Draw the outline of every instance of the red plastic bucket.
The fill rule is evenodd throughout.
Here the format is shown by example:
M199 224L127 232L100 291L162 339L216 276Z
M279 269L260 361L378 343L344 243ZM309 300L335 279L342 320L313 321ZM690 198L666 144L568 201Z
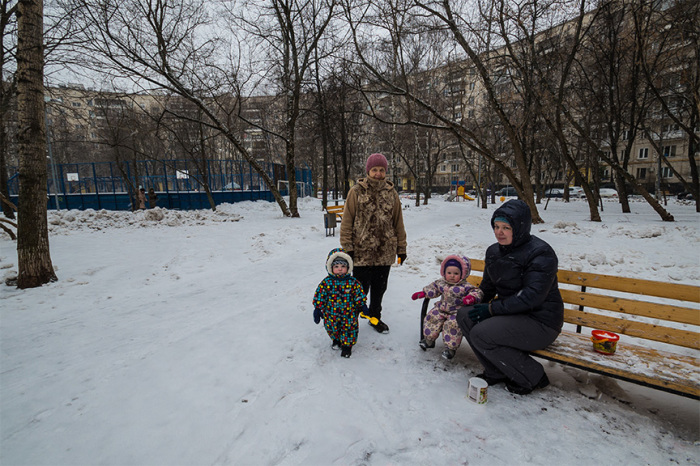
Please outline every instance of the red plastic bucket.
M619 335L612 332L601 330L593 330L591 340L593 344L593 348L596 352L607 355L611 355L615 353L617 344L619 340Z

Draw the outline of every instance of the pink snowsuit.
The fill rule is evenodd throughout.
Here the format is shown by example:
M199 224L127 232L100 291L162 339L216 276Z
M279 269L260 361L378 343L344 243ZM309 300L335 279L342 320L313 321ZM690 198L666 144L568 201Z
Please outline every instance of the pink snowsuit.
M462 299L468 295L475 296L477 304L483 297L483 292L478 288L470 284L467 280L471 270L471 265L469 260L466 256L449 255L442 261L440 272L442 277L422 289L427 298L433 299L437 297L442 297L426 315L424 321L423 337L427 340L435 341L442 332L445 348L452 350L458 350L462 340L462 333L456 321L457 310L463 306ZM446 264L450 259L457 260L461 265L462 274L459 283L450 283L444 279Z

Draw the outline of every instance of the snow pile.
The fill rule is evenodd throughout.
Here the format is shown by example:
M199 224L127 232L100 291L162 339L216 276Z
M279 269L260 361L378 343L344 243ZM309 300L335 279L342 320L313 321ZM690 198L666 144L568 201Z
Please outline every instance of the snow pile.
M83 211L73 210L49 211L47 217L50 235L67 234L74 231L89 230L97 231L110 229L135 227L144 228L163 227L161 226L173 227L197 225L219 222L236 222L242 220L240 215L230 212L231 204L225 204L217 207L217 211L206 210L188 211L170 210L157 207L153 209L134 211L115 211L87 209Z
M338 235L326 238L320 200L300 200L301 219L284 218L275 203L251 202L221 206L215 211L182 212L157 209L141 212L67 211L50 214L52 259L60 281L29 291L0 286L0 463L4 465L202 465L206 464L305 465L468 464L472 465L651 464L700 464L700 418L696 401L550 363L544 363L552 385L525 397L508 394L500 384L489 388L487 405L477 405L466 400L468 379L482 370L466 342L452 361L441 360L442 343L425 353L418 348L420 303L411 301L410 295L438 277L440 260L454 252L479 259L494 240L489 221L495 205L482 210L472 202L436 202L403 210L409 244L406 264L392 267L383 313L391 333L380 336L362 321L358 343L349 359L339 358L321 325L313 325L311 303L314 291L324 275L326 253L338 245ZM585 202L552 202L540 212L546 223L533 226L533 233L552 244L563 268L693 284L700 283L699 218L692 205L669 202L676 223L664 223L643 203L632 204L633 214L623 215L615 203L606 203L601 223L590 222ZM3 235L0 239L0 271L16 272L16 244ZM641 365L625 354L622 340L614 357Z

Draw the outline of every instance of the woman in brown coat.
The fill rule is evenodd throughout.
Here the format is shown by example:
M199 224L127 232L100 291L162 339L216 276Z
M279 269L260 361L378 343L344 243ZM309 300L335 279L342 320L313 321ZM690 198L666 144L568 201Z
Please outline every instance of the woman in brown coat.
M407 244L400 199L392 183L385 178L388 166L387 160L382 154L374 153L368 159L366 165L367 178L361 178L349 191L345 205L341 224L340 239L341 245L352 258L354 262L353 274L362 284L363 290L370 300L369 311L370 325L379 333L388 333L389 326L381 320L382 310L382 299L387 287L390 268L398 256L400 264L405 261Z

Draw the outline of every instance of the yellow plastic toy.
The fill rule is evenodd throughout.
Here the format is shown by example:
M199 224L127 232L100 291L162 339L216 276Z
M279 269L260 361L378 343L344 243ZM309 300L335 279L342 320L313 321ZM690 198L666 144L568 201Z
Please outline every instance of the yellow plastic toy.
M371 324L376 326L379 322L379 319L375 317L370 317L361 312L360 313L359 315L361 318L368 319Z

